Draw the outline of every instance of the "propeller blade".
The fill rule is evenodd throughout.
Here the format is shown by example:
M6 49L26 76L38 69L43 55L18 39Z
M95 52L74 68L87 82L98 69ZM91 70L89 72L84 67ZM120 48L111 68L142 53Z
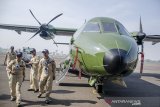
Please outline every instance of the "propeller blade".
M141 20L141 15L140 17L140 25L139 32L142 33L143 33L142 23Z
M58 46L56 42L55 42L53 38L52 39L54 43L54 45L55 43L58 48Z
M30 9L29 10L31 14L34 18L39 24L40 26L41 24L38 20L34 15Z
M52 35L55 36L53 34L49 32L49 34L50 34L49 36L51 37L51 38L53 42L54 45L55 43L57 47L58 47L57 43L56 43L52 37L53 36L50 36L51 34Z
M137 41L138 45L142 45L143 40L146 36L146 35L143 31L142 22L141 21L141 17L140 17L139 30L139 31L136 37L137 39Z
M39 30L29 39L28 40L28 41L32 39L34 37L39 33L42 31L40 30Z
M56 16L51 20L49 21L47 25L57 18L63 14L62 12L61 14L60 14Z
M141 75L143 71L144 61L144 53L143 49L144 51L143 47L144 49L143 44L142 42L141 49L141 54L140 52L141 56L141 64L140 69L140 73Z

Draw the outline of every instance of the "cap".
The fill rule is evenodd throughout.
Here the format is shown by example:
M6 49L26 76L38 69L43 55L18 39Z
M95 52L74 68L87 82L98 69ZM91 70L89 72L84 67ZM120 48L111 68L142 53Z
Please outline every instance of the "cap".
M22 57L22 52L17 52L16 56L18 57Z
M36 52L36 49L34 48L29 52L33 53L31 52Z
M10 49L14 49L14 46L11 46Z
M46 49L45 49L41 52L44 53L48 53L50 52Z

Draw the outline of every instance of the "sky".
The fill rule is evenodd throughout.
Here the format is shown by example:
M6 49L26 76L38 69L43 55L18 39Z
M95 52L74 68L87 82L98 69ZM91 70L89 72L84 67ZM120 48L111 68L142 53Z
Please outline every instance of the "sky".
M31 9L37 18L41 23L46 23L59 13L63 13L63 15L58 18L51 23L53 26L57 27L70 28L74 28L78 29L83 25L85 21L95 17L110 17L115 19L122 23L126 28L129 32L138 31L139 29L139 21L140 15L142 18L143 29L146 34L160 34L160 0L93 0L37 0L0 0L0 23L7 24L30 25L34 26L38 26L38 24L30 14L29 9ZM14 31L0 29L0 47L5 48L9 48L12 44L17 49L24 47L33 47L40 51L46 48L52 52L57 50L58 52L62 52L68 55L69 51L69 46L59 45L56 47L51 40L48 41L41 38L38 35L34 38L28 42L26 42L34 33L26 33L22 32L20 36ZM144 45L145 59L160 60L160 43L153 45L149 42L145 42ZM68 37L55 37L55 41L60 42L69 42L70 38Z

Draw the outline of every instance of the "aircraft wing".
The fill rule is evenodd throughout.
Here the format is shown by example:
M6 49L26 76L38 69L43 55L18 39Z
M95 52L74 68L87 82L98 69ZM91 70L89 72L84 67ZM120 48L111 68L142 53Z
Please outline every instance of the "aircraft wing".
M19 34L21 34L22 30L24 32L29 32L33 33L38 31L39 29L39 27L37 26L31 26L23 25L19 25L5 24L0 24L0 29L14 30L15 31Z
M152 46L153 45L160 42L160 35L146 35L146 36L143 41L148 41L152 42Z
M35 33L39 30L39 26L35 26L21 25L6 24L0 24L0 29L14 30L15 31L19 34L21 34L21 32L26 32ZM54 28L49 31L52 32L57 35L71 36L75 33L77 29L62 28Z
M75 33L77 29L73 29L65 28L54 28L55 32L56 35L60 35L71 36Z

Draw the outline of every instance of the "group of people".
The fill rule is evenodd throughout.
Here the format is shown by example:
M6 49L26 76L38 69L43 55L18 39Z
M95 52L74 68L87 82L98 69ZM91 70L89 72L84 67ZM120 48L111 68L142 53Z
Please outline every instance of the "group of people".
M32 57L30 61L31 62L25 63L22 59L22 52L17 52L17 54L14 50L14 46L11 46L10 50L11 51L7 53L5 58L4 65L7 65L6 69L8 78L9 80L9 85L11 97L11 101L15 101L16 100L17 107L20 107L21 105L21 88L22 84L25 79L25 70L26 64L27 64L31 65L30 74L30 88L27 90L30 91L38 92L40 93L36 96L39 98L45 93L45 99L46 97L45 103L49 104L50 100L50 94L52 90L52 85L54 78L55 80L55 75L56 65L54 60L49 57L49 51L46 49L45 49L41 52L43 53L43 57L41 60L36 54L36 49L34 49L31 51Z

